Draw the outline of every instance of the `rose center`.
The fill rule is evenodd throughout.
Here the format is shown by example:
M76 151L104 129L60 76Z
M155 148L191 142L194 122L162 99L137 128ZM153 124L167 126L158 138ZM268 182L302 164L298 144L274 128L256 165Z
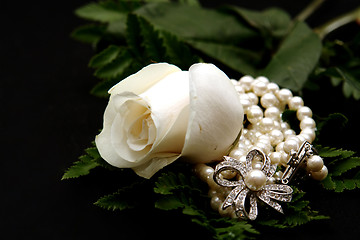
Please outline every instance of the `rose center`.
M267 180L266 176L265 175L262 171L257 169L253 169L247 174L244 180L245 180L245 183L248 188L253 191L258 191L262 189L262 188L265 184Z

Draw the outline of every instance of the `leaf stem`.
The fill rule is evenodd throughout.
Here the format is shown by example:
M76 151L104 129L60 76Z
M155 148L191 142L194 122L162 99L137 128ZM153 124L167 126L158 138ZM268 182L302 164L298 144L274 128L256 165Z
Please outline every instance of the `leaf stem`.
M305 21L308 17L320 7L326 0L314 0L295 17L295 20L301 21Z
M314 29L314 31L318 34L321 39L324 39L328 34L337 29L349 23L357 20L360 19L360 7L354 10L339 16L329 21L323 25Z

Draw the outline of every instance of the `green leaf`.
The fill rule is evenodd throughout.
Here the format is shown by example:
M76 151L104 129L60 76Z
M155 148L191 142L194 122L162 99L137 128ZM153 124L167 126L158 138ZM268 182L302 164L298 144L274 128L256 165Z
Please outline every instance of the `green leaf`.
M336 164L336 168L332 171L333 176L339 176L348 171L355 168L360 166L360 157L351 157L347 159L341 161Z
M106 29L105 26L97 25L92 25L87 25L76 28L71 34L71 37L79 41L86 43L95 44L100 40L104 33Z
M319 37L303 22L297 22L291 31L287 36L263 72L262 74L283 87L289 88L294 91L299 91L306 82L309 75L313 70L319 59L322 47Z
M107 7L107 6L103 4L94 3L90 3L77 9L75 12L76 15L82 18L95 21L104 22L109 22L119 20L124 20L125 18L125 14L119 11L117 11L113 8Z
M165 54L166 50L163 46L163 40L159 37L159 32L155 30L153 26L148 21L143 18L139 18L141 35L142 35L143 39L143 46L145 49L146 54L149 59L153 61L158 62L165 60Z
M270 8L263 11L256 11L232 6L231 9L241 16L247 23L253 27L258 29L266 35L271 35L275 37L282 37L287 34L291 24L291 18L289 14L282 10L277 8Z
M111 62L118 56L122 49L121 47L113 45L109 45L108 47L93 57L91 59L89 63L89 67L98 68L108 64Z
M179 38L172 34L164 31L161 32L161 37L163 40L164 45L166 49L166 56L167 62L170 62L175 65L182 69L188 69L191 65L200 61L199 57L194 54L190 49L187 44L180 40Z
M160 199L155 203L155 207L162 210L172 210L182 208L184 208L184 204L176 197L172 195L170 196L166 196Z
M116 210L120 210L130 209L135 207L134 201L128 200L128 197L126 192L127 191L122 189L112 194L107 195L97 200L94 204L105 209L114 211Z
M330 190L335 190L336 188L336 184L332 179L331 173L329 173L327 177L322 181L321 182L322 185L325 189Z
M199 50L209 56L213 58L221 63L226 65L239 72L245 75L247 74L253 76L257 75L255 67L260 61L260 55L252 51L245 49L226 44L221 44L208 42L196 41L188 41L192 47Z
M143 17L153 24L157 28L167 31L183 39L202 40L212 41L222 43L238 43L256 36L256 33L236 19L236 17L228 15L212 10L189 5L169 3L150 3L136 10L135 13Z
M141 35L141 29L139 20L137 16L133 14L129 14L127 18L126 25L126 38L127 44L131 52L133 52L135 56L140 57L141 57L144 51L144 48L142 43L143 39Z
M67 170L65 172L63 176L62 175L62 180L72 178L76 178L82 176L88 175L92 169L96 168L100 165L98 161L101 159L101 158L96 148L97 147L93 147L85 150L87 154L79 157L79 161L74 162L73 166L72 166Z
M107 79L114 78L120 75L133 63L133 59L130 53L125 49L121 49L121 51L115 59L109 63L97 69L94 74L95 76L103 79Z
M350 157L355 154L355 152L347 150L340 149L327 147L317 146L316 147L319 155L324 158L335 158L337 157L346 158Z

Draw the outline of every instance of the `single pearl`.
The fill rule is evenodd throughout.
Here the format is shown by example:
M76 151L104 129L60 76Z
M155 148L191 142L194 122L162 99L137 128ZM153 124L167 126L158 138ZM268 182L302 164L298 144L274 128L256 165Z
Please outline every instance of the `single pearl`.
M293 139L289 139L285 141L284 144L284 151L289 154L291 151L292 150L297 151L299 147L299 145L298 141L297 141Z
M277 171L277 173L276 171L274 175L273 175L276 180L279 181L283 175L283 172L281 171Z
M244 77L240 78L239 83L244 89L245 91L249 91L251 89L251 85L254 80L253 77L246 75L247 76L242 76Z
M240 85L235 85L235 90L239 93L245 93L245 92L244 88Z
M281 129L280 126L280 122L279 121L275 121L274 119L274 128L277 129Z
M302 120L306 117L307 117L311 118L312 116L312 111L309 107L305 106L301 107L297 110L297 117L300 121Z
M281 159L281 153L279 152L271 152L269 155L270 161L271 159L271 164L279 164Z
M307 159L307 170L314 172L318 172L319 171L323 168L324 164L323 160L320 156L316 155L312 155L311 157Z
M222 177L226 179L230 179L234 178L237 174L237 172L235 171L230 170L226 170L222 172L221 173Z
M270 118L274 120L279 120L280 118L280 110L276 107L270 107L266 109L264 113L264 116Z
M209 197L218 196L219 194L217 189L212 189L210 188L208 192L208 195Z
M284 139L289 139L287 138L292 137L296 135L295 131L291 129L288 129L284 131L283 132Z
M270 131L274 128L274 121L270 118L265 118L267 117L263 118L260 122L259 125L262 131L266 133Z
M212 179L213 177L214 170L213 168L208 166L204 164L198 164L196 165L195 166L195 171L199 177L202 181L207 182L208 179Z
M240 102L244 110L244 112L248 112L249 108L253 105L252 104L249 99L240 99Z
M212 197L210 203L210 204L212 208L212 209L216 210L221 206L223 202L221 198L218 196L216 195Z
M253 105L257 105L259 101L258 95L257 97L253 92L248 92L247 95L249 99L252 103Z
M291 91L288 89L284 88L282 89L277 92L277 96L280 101L286 103L287 103L289 99L293 97L293 95Z
M263 112L259 106L255 105L254 105L252 106L251 106L248 112L247 117L250 123L254 124L260 121L263 117Z
M328 174L328 170L326 166L324 165L320 171L315 172L311 172L311 177L316 180L320 181L324 180L327 176Z
M246 155L242 156L239 160L239 162L243 163L244 165L246 162Z
M222 205L220 205L218 209L219 214L223 217L230 217L232 215L233 209L232 207L229 207L225 209L222 209Z
M246 155L245 149L235 148L229 153L229 156L236 159L240 159L241 156Z
M289 159L289 155L288 154L284 152L280 152L281 154L280 164L284 166L288 166L287 165Z
M238 81L234 79L230 79L231 83L235 86L236 86L240 83Z
M281 122L280 126L283 131L288 130L286 129L290 129L290 125L286 122Z
M284 142L279 142L281 143L277 144L275 148L277 152L283 152L284 150Z
M316 123L315 122L312 118L308 117L304 118L302 121L301 119L300 125L300 129L303 130L307 128L314 129L316 127Z
M252 169L246 176L245 179L245 183L248 188L253 191L259 191L265 184L267 180L267 178L264 173L260 170L256 169Z
M315 136L316 138L315 131L314 129L306 128L307 129L303 129L300 133L300 135L304 137L307 141L311 143L313 140L314 142Z
M271 93L266 93L261 97L260 101L261 105L265 108L268 108L272 106L276 106L278 103L278 101L275 95Z
M257 148L262 151L266 154L270 154L269 153L272 149L271 145L263 143L264 142L258 142L254 144L254 148Z
M263 82L267 84L269 83L269 79L268 78L263 76L260 76L256 78L255 81L258 81Z
M263 165L261 162L256 162L252 164L252 168L254 169L261 170L261 169Z
M276 83L272 83L272 82L267 85L267 90L270 92L276 93L279 89L279 87Z
M298 96L294 96L296 97L293 97L288 101L288 105L290 110L297 110L305 105L304 104L304 103L302 98Z
M283 141L284 137L282 132L280 130L276 129L275 129L270 132L271 145L272 144L274 146L278 145L279 143Z
M270 137L267 135L262 135L258 137L258 142L260 142L270 145L271 144Z
M267 89L267 83L263 82L264 81L255 80L252 84L252 88L254 93L258 96L263 96Z

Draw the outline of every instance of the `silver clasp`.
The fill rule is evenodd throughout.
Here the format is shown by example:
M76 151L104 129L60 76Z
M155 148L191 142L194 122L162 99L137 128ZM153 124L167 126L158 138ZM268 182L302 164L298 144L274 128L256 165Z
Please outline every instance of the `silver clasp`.
M297 171L302 165L306 163L306 159L313 154L315 149L313 147L309 142L305 141L304 141L297 152L293 150L290 154L290 158L287 163L287 167L285 170L281 179L282 184L288 184L293 177Z

